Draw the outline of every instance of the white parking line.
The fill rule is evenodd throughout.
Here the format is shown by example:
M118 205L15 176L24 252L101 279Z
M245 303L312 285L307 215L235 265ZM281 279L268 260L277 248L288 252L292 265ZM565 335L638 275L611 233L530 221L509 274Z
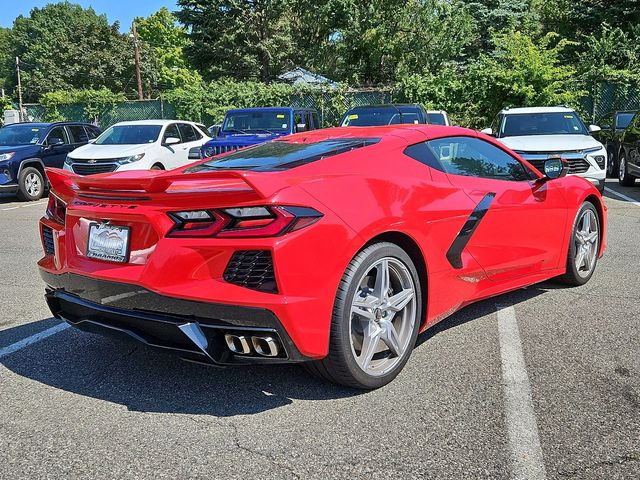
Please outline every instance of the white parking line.
M506 421L512 464L512 478L516 480L542 480L546 478L546 474L532 399L530 385L523 356L520 335L514 308L510 306L503 306L497 305L498 324L506 414Z
M13 210L21 208L25 208L35 206L45 205L48 202L41 202L37 203L30 203L7 208L0 209L0 211L6 211Z
M13 353L33 344L45 339L64 330L70 326L65 323L60 323L48 329L33 335L11 345L1 348L0 349L0 358Z
M633 204L634 205L640 207L640 202L626 195L611 189L607 187L605 187L605 191L625 200L626 201Z

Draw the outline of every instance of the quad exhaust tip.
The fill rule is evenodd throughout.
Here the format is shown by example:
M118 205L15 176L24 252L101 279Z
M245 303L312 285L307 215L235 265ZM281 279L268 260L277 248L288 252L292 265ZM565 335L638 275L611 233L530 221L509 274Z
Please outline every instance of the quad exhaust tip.
M248 355L254 352L259 356L270 357L275 357L279 355L280 351L280 347L277 340L270 336L249 336L231 334L227 333L224 338L228 348L232 352L239 355Z
M245 336L241 335L225 334L225 340L228 347L230 351L237 354L241 354L245 355L251 353L251 348L249 342Z

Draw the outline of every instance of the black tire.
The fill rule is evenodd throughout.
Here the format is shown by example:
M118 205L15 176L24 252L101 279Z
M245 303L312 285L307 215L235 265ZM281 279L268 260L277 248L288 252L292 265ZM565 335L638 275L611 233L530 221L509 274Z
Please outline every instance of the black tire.
M608 157L607 160L607 167L606 174L607 178L616 178L618 170L617 167L617 156L613 150L609 149L607 152Z
M580 286L586 284L592 277L597 265L599 251L601 239L601 224L599 216L595 206L590 201L585 201L581 206L576 215L573 225L566 263L566 273L558 279L563 283L573 286ZM576 233L580 227L581 220L586 211L592 212L597 224L597 231L598 235L595 241L596 254L589 272L579 271L576 265L576 256L578 253L578 249L576 237Z
M18 180L19 191L18 189L17 196L20 201L35 201L40 199L44 196L46 188L46 180L42 173L36 167L26 167L21 170Z
M630 174L628 170L628 165L626 159L626 155L622 152L619 157L618 179L621 186L631 187L635 184L636 177Z
M161 164L157 163L153 165L150 170L156 171L161 170L165 170L164 166Z
M383 242L372 245L364 249L354 257L345 271L336 294L332 317L328 355L324 359L304 364L308 371L328 381L356 389L373 389L381 387L392 381L400 372L408 360L415 345L422 317L422 294L418 273L411 259L404 250L392 243ZM395 362L388 372L378 375L369 375L358 365L351 346L351 304L359 288L358 282L372 267L377 261L388 257L400 261L407 269L413 282L415 299L415 323L411 335L407 335L408 345L400 357L393 357Z

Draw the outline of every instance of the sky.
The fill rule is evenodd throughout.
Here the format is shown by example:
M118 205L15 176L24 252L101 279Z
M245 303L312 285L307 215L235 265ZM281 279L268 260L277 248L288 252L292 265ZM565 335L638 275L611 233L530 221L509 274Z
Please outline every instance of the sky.
M97 14L106 14L110 24L119 21L121 31L128 30L134 17L141 16L148 16L164 6L173 11L177 9L175 0L71 0L71 3L77 3L86 8L91 7L95 10ZM50 3L58 3L54 0L0 0L0 26L5 27L11 27L15 18L20 15L28 16L31 9L35 7L41 8Z

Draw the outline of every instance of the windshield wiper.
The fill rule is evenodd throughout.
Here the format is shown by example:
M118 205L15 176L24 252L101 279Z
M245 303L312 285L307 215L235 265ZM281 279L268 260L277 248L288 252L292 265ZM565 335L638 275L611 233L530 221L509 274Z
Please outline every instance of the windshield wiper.
M229 128L227 129L223 129L222 132L235 132L242 133L242 134L246 133L246 131L234 128Z
M269 134L274 135L275 133L276 132L267 129L259 128L253 128L248 130L253 131L258 131L267 132Z

